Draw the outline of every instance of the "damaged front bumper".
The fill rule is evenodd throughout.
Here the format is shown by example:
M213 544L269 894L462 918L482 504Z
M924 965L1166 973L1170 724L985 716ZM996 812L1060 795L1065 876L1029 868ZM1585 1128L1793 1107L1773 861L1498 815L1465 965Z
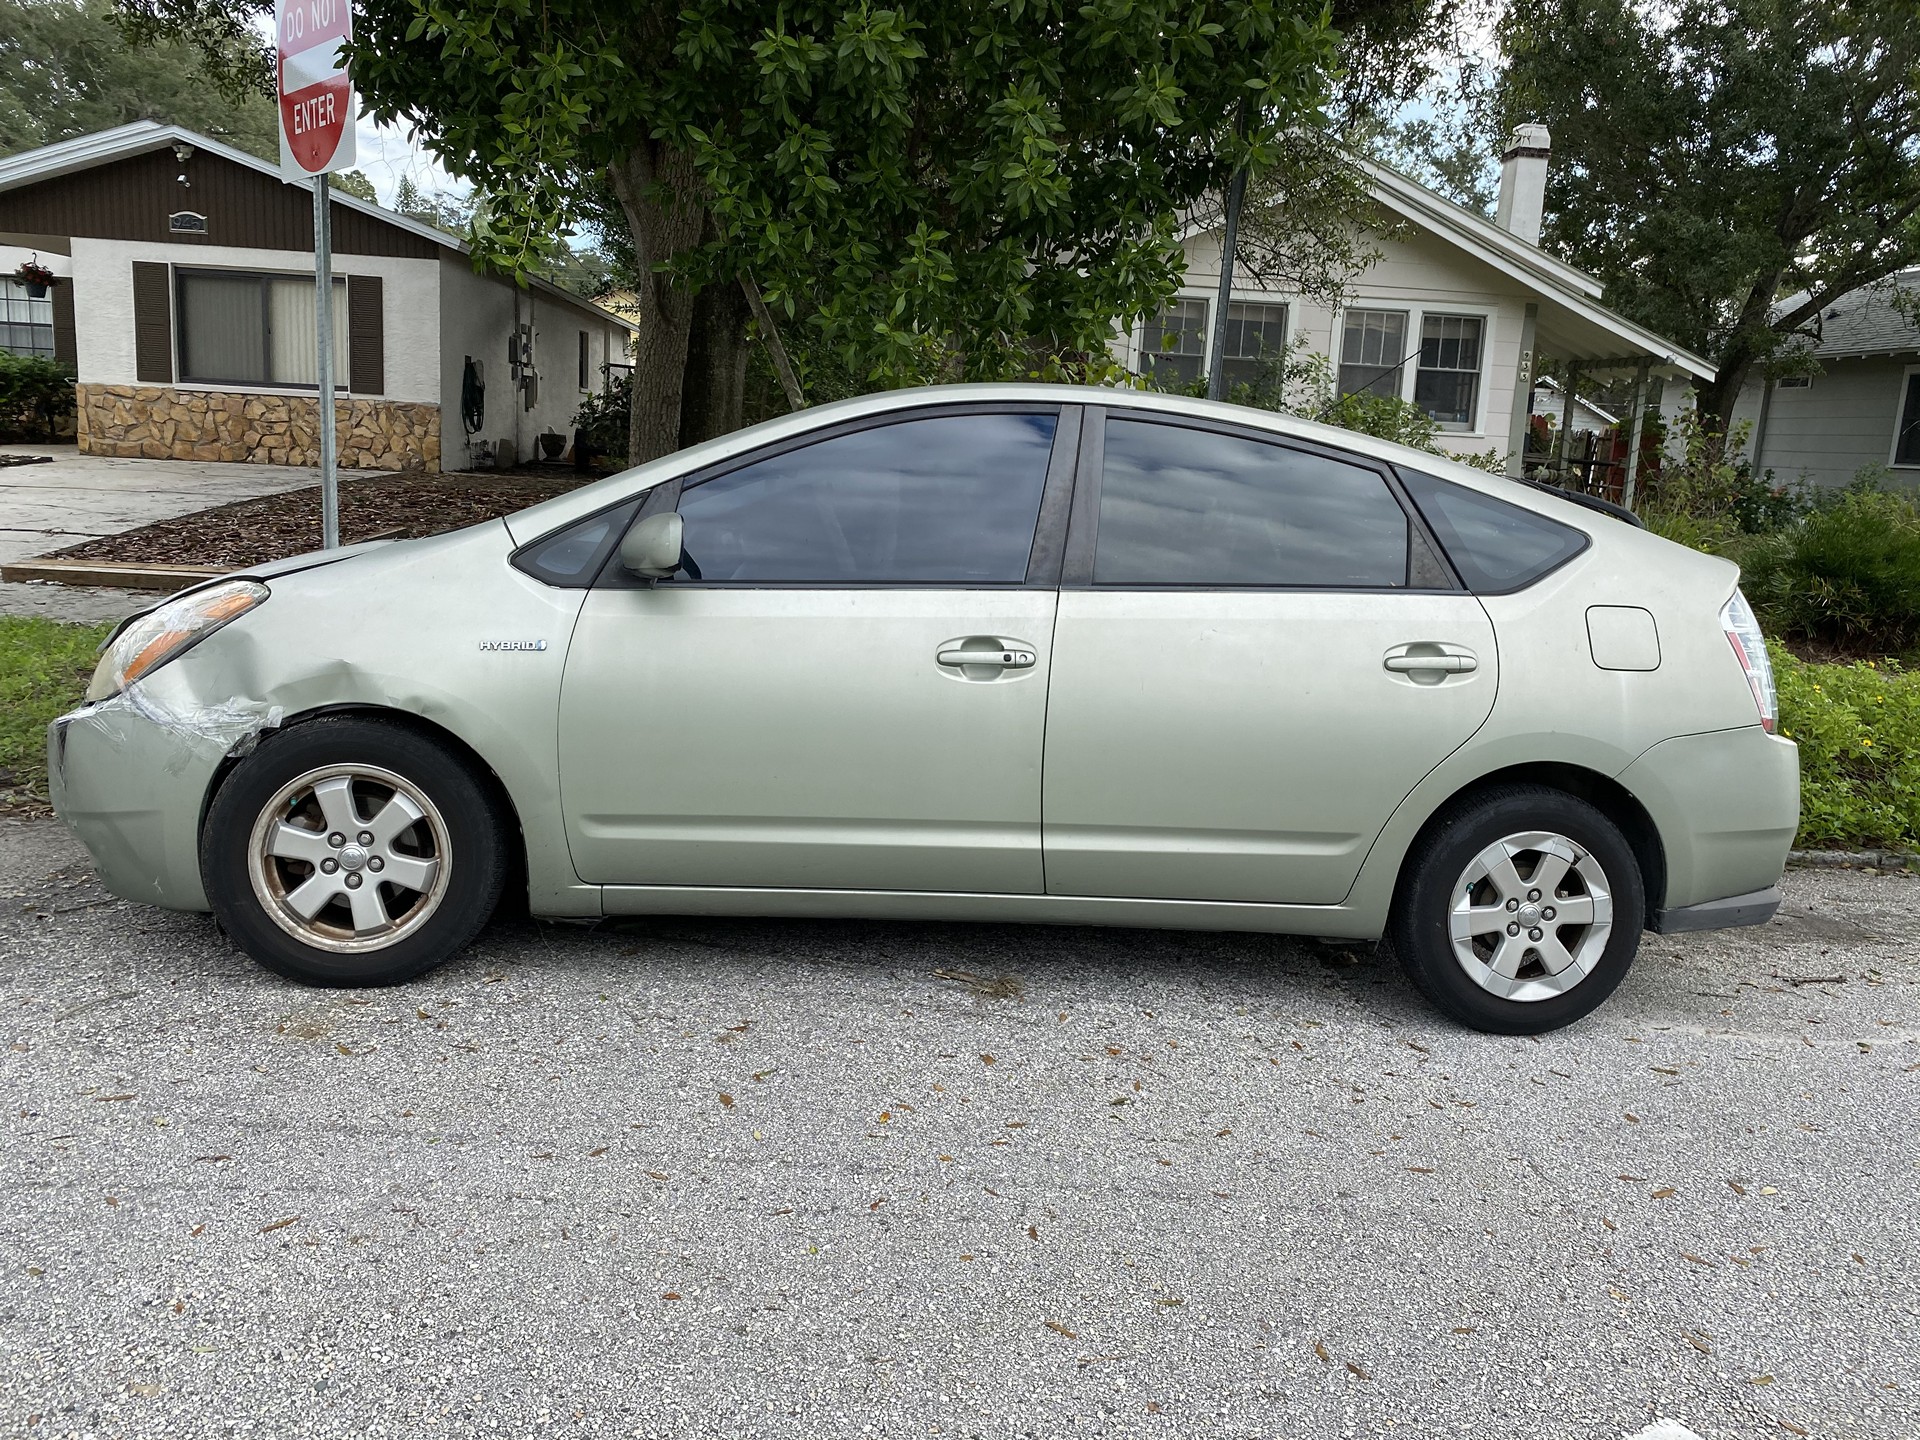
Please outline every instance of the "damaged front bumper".
M204 911L209 908L200 876L198 831L212 782L224 759L250 751L263 731L280 725L279 708L239 699L210 705L195 700L179 682L182 667L168 666L107 700L84 706L52 722L48 734L50 792L55 808L93 856L104 884L119 898L180 910Z

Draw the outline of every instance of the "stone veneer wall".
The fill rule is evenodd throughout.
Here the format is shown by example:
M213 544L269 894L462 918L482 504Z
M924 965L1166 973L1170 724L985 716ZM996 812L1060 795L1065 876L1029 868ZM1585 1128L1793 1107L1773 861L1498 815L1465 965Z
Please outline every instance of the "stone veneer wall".
M97 455L314 466L319 460L316 431L317 397L182 390L169 387L79 384L77 390L77 437L79 451ZM350 399L335 401L339 465L344 468L387 470L440 470L440 406L433 404Z

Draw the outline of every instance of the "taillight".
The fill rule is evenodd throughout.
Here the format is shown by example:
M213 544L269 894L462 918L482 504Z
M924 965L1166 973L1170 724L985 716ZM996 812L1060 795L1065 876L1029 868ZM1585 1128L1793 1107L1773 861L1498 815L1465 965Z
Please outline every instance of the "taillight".
M1737 589L1720 613L1723 628L1741 664L1760 715L1761 723L1767 733L1776 733L1778 725L1778 704L1771 660L1758 622L1743 594Z

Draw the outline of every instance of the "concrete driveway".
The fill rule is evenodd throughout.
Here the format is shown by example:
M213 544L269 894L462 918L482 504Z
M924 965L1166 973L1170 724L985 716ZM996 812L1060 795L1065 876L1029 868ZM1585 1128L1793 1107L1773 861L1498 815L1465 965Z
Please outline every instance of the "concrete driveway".
M52 455L51 464L0 465L0 563L27 558L210 507L318 484L318 469L81 455L74 445L0 444L0 455ZM59 619L114 619L154 600L152 593L0 583L0 613L47 614ZM343 478L372 472L340 471Z
M1263 938L1081 929L677 920L600 930L499 922L456 963L404 990L323 993L285 985L235 954L210 920L113 902L57 827L0 824L0 1068L10 1102L0 1154L0 1431L17 1435L736 1436L1621 1437L1670 1419L1667 1436L1904 1438L1920 1434L1920 1149L1919 883L1914 878L1796 870L1774 926L1716 936L1649 938L1638 967L1599 1016L1542 1040L1487 1038L1438 1022L1374 953Z

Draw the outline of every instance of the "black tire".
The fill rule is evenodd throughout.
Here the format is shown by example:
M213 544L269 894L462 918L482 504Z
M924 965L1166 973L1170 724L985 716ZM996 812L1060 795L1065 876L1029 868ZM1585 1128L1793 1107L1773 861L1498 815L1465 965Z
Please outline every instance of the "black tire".
M201 834L200 862L204 888L218 922L246 953L283 977L317 986L375 986L403 983L445 962L471 942L491 916L499 900L507 870L506 819L487 785L442 745L405 725L356 716L320 717L271 734L230 772L208 808ZM377 932L363 940L370 948L345 952L300 938L300 918L286 905L279 920L255 879L272 871L287 887L318 870L299 861L290 869L262 859L258 872L250 863L256 824L267 826L263 813L289 785L334 766L387 773L403 781L429 802L438 827L423 818L395 843L444 862L444 875L428 904L426 885L419 892L376 885L384 911L402 910L409 903L420 912L384 940ZM339 917L342 943L363 941L344 932L351 910L323 910L318 918ZM369 801L355 800L356 810L371 820ZM356 874L361 889L380 866ZM342 881L347 867L330 859ZM403 863L396 848L392 871Z
M1645 915L1644 883L1634 852L1616 825L1595 807L1567 793L1545 787L1514 785L1484 791L1424 830L1408 857L1388 928L1388 939L1410 979L1436 1008L1467 1027L1496 1034L1540 1034L1572 1024L1602 1004L1624 978L1637 952ZM1497 995L1477 981L1457 953L1450 926L1457 885L1464 885L1477 856L1507 837L1538 832L1563 837L1596 862L1611 899L1611 929L1594 939L1585 976L1559 994L1529 1001ZM1586 931L1571 927L1554 935L1577 948ZM1497 890L1489 879L1474 903L1496 904ZM1519 975L1544 977L1538 950ZM1530 932L1522 931L1513 941L1519 949ZM1501 944L1498 933L1482 943Z

